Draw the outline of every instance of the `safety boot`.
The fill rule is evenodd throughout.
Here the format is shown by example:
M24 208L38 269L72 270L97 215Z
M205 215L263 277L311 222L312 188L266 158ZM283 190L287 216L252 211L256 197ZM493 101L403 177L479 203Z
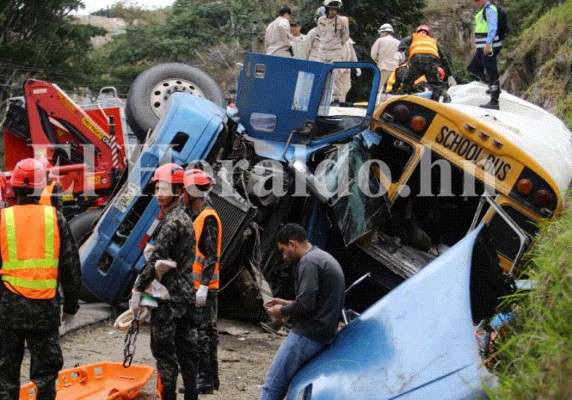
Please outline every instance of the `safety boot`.
M486 104L480 105L481 108L498 110L500 109L499 105L500 87L499 81L496 81L491 84L490 89L491 100Z

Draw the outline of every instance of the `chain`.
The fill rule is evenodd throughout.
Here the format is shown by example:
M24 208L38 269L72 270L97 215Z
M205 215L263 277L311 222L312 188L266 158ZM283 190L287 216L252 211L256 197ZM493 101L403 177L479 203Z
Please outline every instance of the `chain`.
M123 367L128 368L132 363L135 352L137 335L138 335L140 322L141 308L138 308L136 315L133 312L131 323L124 340L124 358Z

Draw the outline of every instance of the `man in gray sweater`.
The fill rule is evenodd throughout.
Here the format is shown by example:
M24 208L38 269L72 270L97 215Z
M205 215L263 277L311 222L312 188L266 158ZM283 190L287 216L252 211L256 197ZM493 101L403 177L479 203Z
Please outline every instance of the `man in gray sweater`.
M288 300L274 298L264 304L267 312L277 320L288 315L293 321L293 328L277 351L262 388L261 400L281 400L285 397L290 382L298 369L335 338L338 323L344 302L345 281L341 266L330 254L314 246L308 241L306 231L298 224L287 224L277 233L277 245L287 263L295 265L296 270L295 287L295 300Z

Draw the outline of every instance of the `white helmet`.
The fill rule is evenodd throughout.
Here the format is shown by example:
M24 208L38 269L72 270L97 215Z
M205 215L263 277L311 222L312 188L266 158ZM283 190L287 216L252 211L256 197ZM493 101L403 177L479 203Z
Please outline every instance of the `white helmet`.
M386 24L381 25L379 29L378 30L379 33L385 32L389 32L393 33L394 31L392 25L388 23L384 23Z
M324 0L323 4L325 7L332 8L338 8L342 7L342 1L340 0Z

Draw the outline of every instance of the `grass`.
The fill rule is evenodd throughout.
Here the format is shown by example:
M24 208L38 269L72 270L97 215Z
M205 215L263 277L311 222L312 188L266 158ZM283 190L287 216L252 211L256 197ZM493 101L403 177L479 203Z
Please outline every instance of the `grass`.
M513 307L517 313L517 318L511 325L507 334L499 341L499 350L493 371L499 378L499 387L489 394L492 399L526 400L531 399L552 399L557 400L572 399L572 190L568 195L568 207L560 217L543 228L532 256L529 277L538 282L538 288L524 294L517 293L509 300L514 301Z

